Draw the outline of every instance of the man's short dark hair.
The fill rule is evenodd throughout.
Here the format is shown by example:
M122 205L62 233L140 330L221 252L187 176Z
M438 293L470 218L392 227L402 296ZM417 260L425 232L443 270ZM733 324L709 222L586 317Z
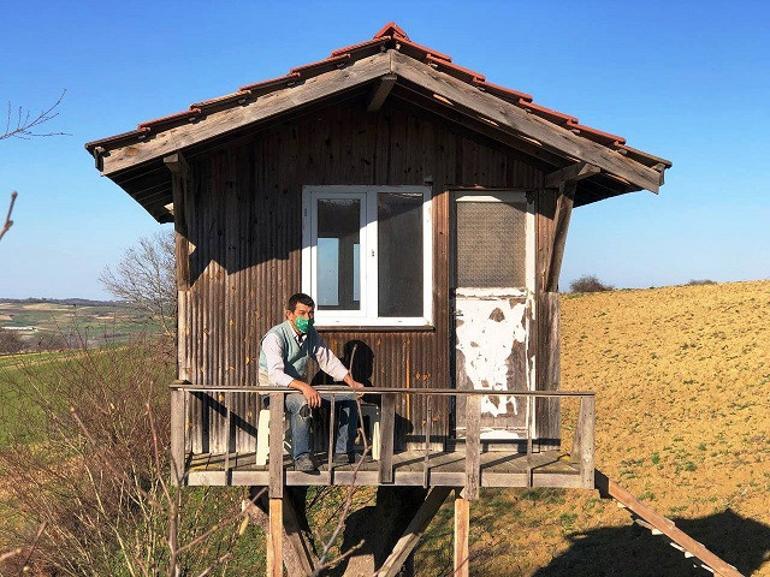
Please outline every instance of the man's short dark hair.
M286 308L287 311L294 312L298 303L300 303L308 307L315 307L315 303L313 299L308 295L303 293L296 293L290 297L287 303Z

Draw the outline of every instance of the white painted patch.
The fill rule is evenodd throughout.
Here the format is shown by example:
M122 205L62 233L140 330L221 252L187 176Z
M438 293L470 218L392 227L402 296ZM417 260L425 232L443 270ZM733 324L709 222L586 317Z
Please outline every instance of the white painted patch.
M462 352L465 362L463 371L475 390L508 391L508 360L512 353L514 343L522 343L526 345L528 335L525 318L527 305L523 302L512 304L509 298L457 298L457 309L462 321L456 328L458 351ZM515 415L519 415L519 403L513 395L496 395L493 400L486 396L481 399L481 413L495 417L508 414L510 410ZM493 317L499 317L502 312L502 320L497 320Z

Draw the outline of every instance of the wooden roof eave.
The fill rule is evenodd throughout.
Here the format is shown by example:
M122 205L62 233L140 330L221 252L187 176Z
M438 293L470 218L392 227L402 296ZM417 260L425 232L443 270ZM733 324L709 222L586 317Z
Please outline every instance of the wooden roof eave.
M575 134L570 131L531 114L513 104L477 89L464 82L399 53L393 51L393 72L402 78L420 86L438 96L449 101L450 105L470 110L494 123L502 129L534 140L547 149L597 166L607 173L617 176L637 186L658 193L662 178L662 172L630 159L618 152Z
M449 108L494 125L498 129L518 138L530 141L545 151L573 161L584 161L600 167L602 171L619 179L629 189L641 188L657 192L663 179L663 172L670 164L659 163L654 169L625 156L619 152L577 135L512 104L394 50L360 59L345 67L327 72L296 85L262 96L245 105L214 112L201 119L152 134L145 135L142 140L102 151L97 159L100 170L130 193L132 187L120 183L122 175L157 166L163 156L215 139L219 139L249 126L270 121L287 113L327 99L356 87L368 84L384 76L396 74L400 83L421 91ZM166 217L165 213L152 215L158 219Z
M264 95L245 105L214 112L203 118L145 136L141 141L123 145L102 152L97 163L103 175L110 176L213 138L217 138L242 127L279 116L288 111L325 99L338 93L364 84L391 73L391 53L379 53L355 62L348 66L330 71L308 79L299 84Z

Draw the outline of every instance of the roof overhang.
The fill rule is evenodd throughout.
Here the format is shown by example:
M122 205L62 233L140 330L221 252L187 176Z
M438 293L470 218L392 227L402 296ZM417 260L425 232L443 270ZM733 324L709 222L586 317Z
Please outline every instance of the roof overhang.
M601 172L584 181L581 187L587 191L582 204L643 188L658 193L665 169L671 166L671 162L625 146L612 147L582 136L574 123L565 122L561 125L546 119L538 112L492 93L488 85L466 81L392 48L382 50L354 61L344 60L315 75L258 95L245 94L236 101L233 95L198 105L187 114L180 114L139 126L140 130L86 144L102 174L109 177L141 203L157 220L164 222L174 220L167 206L170 201L170 174L162 161L165 156L180 151L187 151L260 126L283 117L377 83L384 77L407 89L413 94L429 100L454 114L463 116L537 155L539 149L548 157L562 160L558 167L583 161L599 168Z

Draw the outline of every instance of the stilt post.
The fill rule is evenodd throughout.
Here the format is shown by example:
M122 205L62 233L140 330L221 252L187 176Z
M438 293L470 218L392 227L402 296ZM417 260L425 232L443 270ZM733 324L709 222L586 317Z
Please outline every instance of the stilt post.
M469 577L469 512L470 500L466 498L463 491L457 488L455 492L454 509L454 566L453 577Z

